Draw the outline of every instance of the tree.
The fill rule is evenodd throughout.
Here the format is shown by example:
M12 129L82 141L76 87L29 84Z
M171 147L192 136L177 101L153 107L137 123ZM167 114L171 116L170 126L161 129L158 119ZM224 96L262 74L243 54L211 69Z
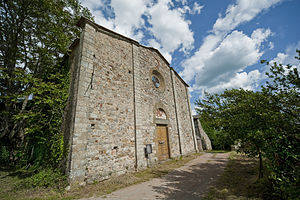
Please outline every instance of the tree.
M281 199L296 199L300 193L299 187L300 169L300 82L299 73L297 67L289 65L285 66L281 64L273 63L262 61L262 64L266 62L270 69L267 74L269 81L262 87L261 91L248 91L241 89L226 90L223 94L206 94L206 99L195 101L199 107L198 111L201 116L205 127L209 130L214 130L224 134L226 138L231 138L223 141L239 141L241 145L240 150L250 156L254 156L258 155L260 163L259 172L259 178L263 178L263 158L265 158L268 169L268 178L274 189L273 197ZM300 50L297 50L299 56L295 58L300 61Z
M202 109L198 109L198 111L206 120L211 122L209 126L220 132L223 133L226 139L222 138L224 142L230 142L232 145L236 140L241 144L240 150L251 156L259 156L260 163L259 174L259 178L263 178L263 163L262 156L265 145L266 130L270 127L267 127L268 115L265 111L267 106L267 99L263 94L258 92L248 91L241 89L233 89L231 90L226 90L223 94L207 95L207 100L199 100L195 103Z
M233 144L234 140L228 134L228 133L223 130L222 125L222 121L221 121L219 116L216 115L220 114L220 112L222 108L221 101L222 101L222 97L218 94L214 95L207 93L205 93L205 98L201 100L198 100L194 103L199 106L196 110L200 115L201 116L200 120L203 127L203 128L208 135L212 143L213 150L214 149L230 150L232 144Z
M12 163L21 165L22 166L35 164L39 165L46 164L56 165L61 156L60 144L62 136L60 133L61 118L68 95L68 67L65 56L68 52L68 47L71 43L79 34L79 29L74 25L81 15L91 18L89 11L81 6L78 0L5 0L0 2L0 38L0 102L1 106L0 121L0 143L9 153L9 159Z
M274 111L270 121L270 127L268 143L265 153L267 158L270 162L269 166L272 173L271 174L270 179L277 190L281 198L290 199L299 197L300 191L299 187L300 183L299 181L300 177L300 81L298 68L296 66L265 62L270 68L270 72L266 74L270 79L262 89L262 92L270 98L270 105ZM296 60L300 61L300 51L297 49L298 56Z

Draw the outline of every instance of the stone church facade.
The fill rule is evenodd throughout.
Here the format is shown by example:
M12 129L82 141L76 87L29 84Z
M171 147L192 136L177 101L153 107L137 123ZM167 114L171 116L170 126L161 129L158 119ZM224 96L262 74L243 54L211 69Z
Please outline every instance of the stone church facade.
M69 149L65 168L71 183L80 184L97 180L101 180L128 172L144 168L156 162L198 151L189 98L188 86L157 50L150 47L146 47L131 39L109 30L82 17L78 24L82 29L81 37L70 46L72 52L69 59L71 75L70 88L70 94L65 113L63 129L65 136L65 143Z

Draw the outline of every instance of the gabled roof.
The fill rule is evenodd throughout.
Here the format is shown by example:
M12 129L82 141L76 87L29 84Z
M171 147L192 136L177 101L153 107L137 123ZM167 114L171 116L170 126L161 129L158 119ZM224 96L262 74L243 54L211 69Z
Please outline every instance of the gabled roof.
M118 38L119 39L124 40L131 43L135 44L135 45L143 47L155 52L162 58L167 65L175 74L188 88L189 86L170 65L169 63L160 52L160 51L152 47L149 47L142 45L138 42L128 37L122 35L118 33L104 27L84 17L81 17L77 23L76 25L82 28L84 28L85 24L87 23L95 28L99 31L102 31L111 35ZM71 44L70 49L71 49L78 44L79 40L77 39Z

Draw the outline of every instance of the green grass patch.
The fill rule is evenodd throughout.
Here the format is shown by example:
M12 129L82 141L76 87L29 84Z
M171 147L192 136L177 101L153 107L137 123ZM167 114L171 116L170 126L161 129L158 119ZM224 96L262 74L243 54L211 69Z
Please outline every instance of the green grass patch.
M230 158L224 172L218 181L216 186L211 188L203 200L215 200L219 199L226 200L238 200L255 199L259 200L262 199L263 194L265 190L264 180L257 181L258 175L258 160L253 158L249 158L244 155L231 152L229 158Z
M0 168L0 199L6 199L10 200L15 199L30 199L33 197L32 199L38 198L42 200L45 195L51 199L56 199L67 185L66 177L61 174L60 172L56 172L50 169L41 170L39 173L35 170L13 170Z
M227 153L232 151L229 150L208 150L205 152L210 153Z
M25 172L22 173L13 171L6 171L4 170L0 171L0 199L5 199L9 200L16 199L36 199L34 200L45 199L51 200L58 199L68 200L70 199L87 198L93 196L99 196L108 194L114 191L128 186L147 181L153 178L161 177L167 174L171 171L182 166L186 163L203 154L201 153L197 153L192 155L175 158L153 166L135 173L128 173L123 175L99 182L94 182L93 184L89 184L83 187L75 187L68 191L64 190L66 186L65 177L58 173L48 170L44 170L36 174L27 174L26 176L22 176Z
M19 180L20 181L16 182L15 186L17 189L26 188L26 189L38 187L47 188L51 187L54 188L58 189L63 187L67 185L66 175L65 177L62 173L55 171L54 171L51 169L46 169L37 173Z

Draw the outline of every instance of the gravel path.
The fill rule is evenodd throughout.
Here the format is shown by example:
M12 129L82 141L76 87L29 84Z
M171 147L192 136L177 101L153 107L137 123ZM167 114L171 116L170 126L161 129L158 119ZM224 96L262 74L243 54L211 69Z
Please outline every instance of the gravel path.
M108 195L103 196L95 198L90 198L87 200L141 200L164 199L175 199L181 200L188 199L186 200L201 199L202 195L206 193L210 187L214 185L217 179L223 172L229 157L229 153L205 153L205 154L187 163L183 166L175 170L170 172L165 176L161 178L156 178L149 181L118 190Z

